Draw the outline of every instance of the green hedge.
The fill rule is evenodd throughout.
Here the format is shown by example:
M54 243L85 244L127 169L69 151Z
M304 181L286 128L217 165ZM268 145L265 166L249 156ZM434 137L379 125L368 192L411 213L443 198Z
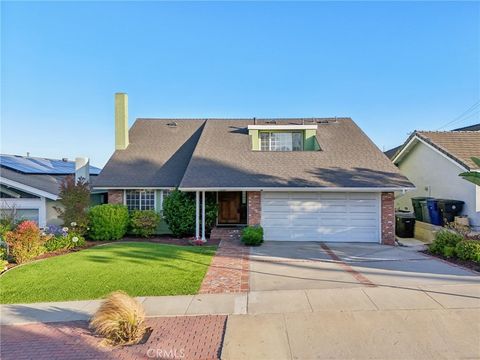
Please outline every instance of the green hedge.
M257 225L255 226L251 226L245 227L242 231L242 241L245 245L252 246L259 246L262 242L263 244L263 229L261 226Z
M92 207L89 212L89 224L90 222L89 236L94 240L117 240L122 238L127 232L129 221L129 215L127 207L123 205L111 204L105 204Z
M131 234L143 237L148 237L152 236L155 232L160 222L160 215L153 210L135 210L130 213L130 232Z

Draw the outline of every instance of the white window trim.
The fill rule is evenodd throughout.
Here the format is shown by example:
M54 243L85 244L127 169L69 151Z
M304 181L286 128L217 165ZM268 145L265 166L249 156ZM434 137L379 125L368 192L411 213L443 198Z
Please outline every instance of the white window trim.
M46 207L46 197L41 197L36 199L23 198L19 199L11 198L2 198L0 202L0 208L3 208L4 206L13 207L17 209L29 209L38 210L38 227L42 228L46 227L47 220Z
M262 151L275 152L292 152L303 151L304 145L304 135L301 131L297 131L293 130L289 132L281 131L277 131L274 129L275 130L263 131L259 134L260 144L260 150ZM273 133L284 134L291 134L291 141L292 139L291 146L291 150L273 150L272 147L272 135ZM296 133L302 135L301 149L299 150L294 150L293 143L293 134ZM268 150L262 150L262 142L261 135L268 133Z
M154 197L153 209L150 210L158 211L157 210L157 190L159 189L147 188L133 188L131 189L123 189L123 205L127 206L128 208L126 196L128 190L129 191L153 191ZM162 196L163 194L163 190L161 190ZM162 199L163 201L163 196ZM141 202L141 197L140 200Z

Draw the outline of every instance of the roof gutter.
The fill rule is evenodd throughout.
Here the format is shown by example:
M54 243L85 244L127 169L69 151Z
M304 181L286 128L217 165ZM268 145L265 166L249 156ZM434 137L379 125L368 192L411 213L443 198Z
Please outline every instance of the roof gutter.
M357 187L197 187L193 188L185 187L180 187L179 190L184 191L260 191L283 192L289 192L293 191L300 192L313 192L311 191L320 192L391 192L400 191L404 192L413 190L417 187L365 187L361 188Z
M5 185L17 188L20 190L36 195L40 197L45 197L52 200L58 200L59 196L39 189L13 180L8 179L4 177L0 176L0 183L5 184Z

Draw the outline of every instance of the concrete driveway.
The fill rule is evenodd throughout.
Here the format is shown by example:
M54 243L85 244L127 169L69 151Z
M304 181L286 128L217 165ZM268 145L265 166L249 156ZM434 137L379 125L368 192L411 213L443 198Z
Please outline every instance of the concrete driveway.
M480 279L477 274L405 248L369 244L286 242L271 242L251 250L250 269L250 292L248 296L247 315L231 315L228 319L222 354L223 359L401 359L480 359Z
M298 242L266 242L263 246L251 249L250 266L250 291L347 288L372 285L381 286L430 286L452 284L480 284L479 276L468 270L450 264L408 248L386 246L377 244Z

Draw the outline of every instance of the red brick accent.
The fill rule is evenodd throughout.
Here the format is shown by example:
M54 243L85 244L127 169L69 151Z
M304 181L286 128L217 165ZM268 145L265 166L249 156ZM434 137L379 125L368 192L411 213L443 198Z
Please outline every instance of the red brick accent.
M382 244L389 245L395 245L395 220L394 197L394 192L385 192L381 194L381 224Z
M124 202L123 197L124 191L122 190L109 190L108 193L108 203L111 204L123 204Z
M247 192L248 219L248 225L260 225L261 221L261 193L259 192Z
M59 323L2 326L1 349L1 358L5 360L21 360L34 359L39 360L82 359L123 360L146 359L219 359L226 325L227 316L217 315L207 316L188 316L148 318L145 324L154 330L145 344L121 347L111 347L107 345L102 345L102 339L93 335L88 329L88 322L78 321Z
M213 228L209 242L221 239L219 247L212 261L198 293L228 293L249 292L249 248L243 245L240 240L240 230L228 228Z

